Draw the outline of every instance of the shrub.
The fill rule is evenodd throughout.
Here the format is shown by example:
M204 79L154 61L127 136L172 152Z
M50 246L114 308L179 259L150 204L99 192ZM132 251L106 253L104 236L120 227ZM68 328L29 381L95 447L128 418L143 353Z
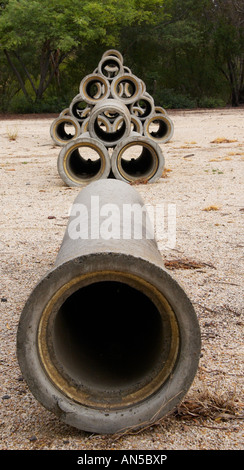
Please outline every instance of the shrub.
M156 104L165 108L177 109L188 108L192 108L196 107L196 100L192 98L187 95L182 94L178 92L173 89L169 89L165 88L160 90L155 93L154 99Z

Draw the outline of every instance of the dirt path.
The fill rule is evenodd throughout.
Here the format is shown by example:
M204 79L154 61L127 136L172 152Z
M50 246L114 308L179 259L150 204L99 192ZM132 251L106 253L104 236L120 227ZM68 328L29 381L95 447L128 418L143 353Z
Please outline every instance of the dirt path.
M66 426L39 404L31 394L21 376L16 357L16 333L20 313L34 285L53 264L67 223L68 211L79 189L66 187L57 173L57 158L60 150L50 139L49 129L54 116L5 117L0 123L0 179L1 220L0 243L1 271L0 300L1 381L0 449L147 449L243 449L244 435L243 426L243 299L244 247L243 231L244 209L244 136L243 125L244 111L240 109L181 111L168 112L174 123L175 131L171 141L162 146L166 162L166 173L156 184L136 186L145 202L151 204L175 204L177 212L176 246L167 250L162 245L163 232L159 229L157 236L162 255L173 276L182 284L193 303L199 319L202 335L202 352L198 372L191 388L180 407L170 416L136 434L105 436L86 433Z

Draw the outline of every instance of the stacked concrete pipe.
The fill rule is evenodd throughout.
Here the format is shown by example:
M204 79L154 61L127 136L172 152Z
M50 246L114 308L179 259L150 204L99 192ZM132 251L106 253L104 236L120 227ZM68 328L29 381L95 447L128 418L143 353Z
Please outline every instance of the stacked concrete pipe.
M153 231L143 202L137 191L130 185L116 179L100 180L91 183L81 190L73 204L70 217L54 267L38 282L27 301L20 318L17 339L17 355L23 376L36 399L62 421L76 428L91 432L114 433L146 426L153 423L173 411L183 398L191 385L197 370L200 352L200 334L198 321L192 305L186 293L165 269L153 235ZM137 208L137 216L131 216L131 208Z
M123 63L123 58L120 52L112 49L105 52L94 72L84 77L80 83L79 92L73 99L69 107L64 109L52 123L50 129L51 136L55 143L62 147L58 159L58 172L67 186L80 186L98 179L112 177L130 183L137 181L152 183L156 181L161 177L164 167L164 157L160 145L168 141L173 135L174 126L165 109L155 106L153 97L147 92L145 83L135 75Z

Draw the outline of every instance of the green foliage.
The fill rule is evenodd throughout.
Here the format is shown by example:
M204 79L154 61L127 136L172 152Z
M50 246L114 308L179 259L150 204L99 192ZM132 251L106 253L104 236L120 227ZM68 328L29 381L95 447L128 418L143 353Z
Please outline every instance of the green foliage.
M62 110L66 108L69 103L64 97L54 96L45 97L45 99L40 100L33 103L28 100L22 93L18 93L20 94L15 95L11 101L11 104L8 110L11 113L23 114L42 113L57 113L59 114Z
M196 100L185 94L182 94L172 89L169 89L165 88L155 93L154 98L156 103L166 109L170 108L173 109L196 108L197 104Z
M58 112L69 104L71 100L78 92L81 79L87 74L92 72L106 49L116 48L122 52L125 64L137 75L145 81L148 90L154 97L156 103L168 108L181 108L222 106L227 103L237 105L244 102L244 9L241 2L233 0L174 0L82 0L3 0L0 4L0 107L2 111L10 110L14 112Z

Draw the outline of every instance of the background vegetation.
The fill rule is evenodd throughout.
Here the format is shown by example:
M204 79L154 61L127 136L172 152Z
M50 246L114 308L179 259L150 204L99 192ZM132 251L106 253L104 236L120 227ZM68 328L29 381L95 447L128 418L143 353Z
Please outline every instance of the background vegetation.
M154 97L156 104L168 108L214 107L227 105L238 106L244 103L244 7L243 0L81 0L0 0L0 111L24 113L35 112L58 112L67 107L79 91L80 80L86 75L93 72L106 49L117 48L123 55L125 65L131 68L132 72L144 80L148 91Z

